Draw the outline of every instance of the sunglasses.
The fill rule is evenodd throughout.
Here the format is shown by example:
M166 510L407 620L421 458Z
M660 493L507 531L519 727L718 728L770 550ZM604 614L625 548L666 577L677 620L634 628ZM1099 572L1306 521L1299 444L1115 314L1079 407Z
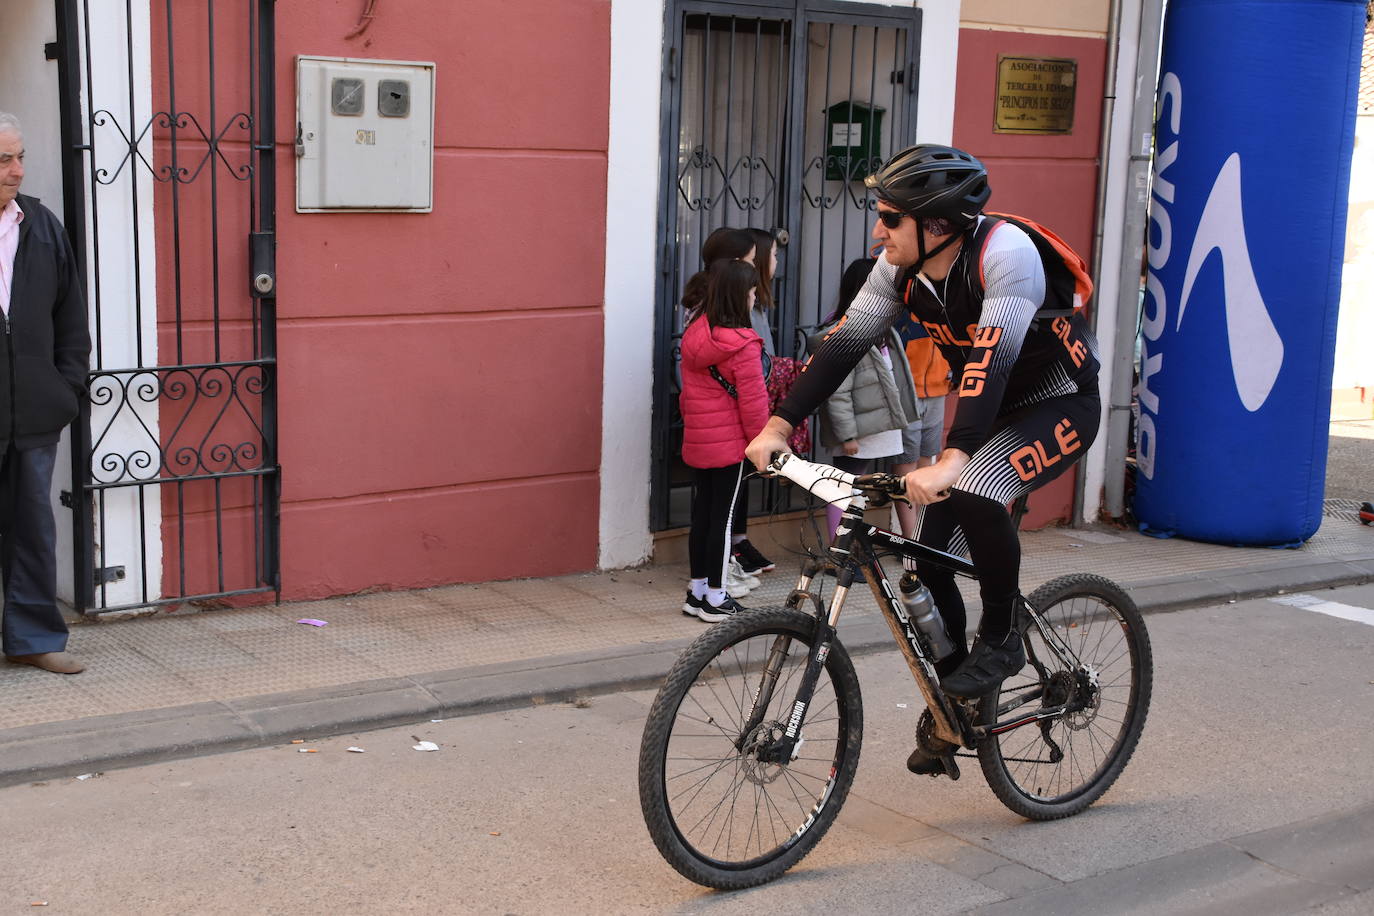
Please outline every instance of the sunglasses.
M877 211L877 217L887 229L894 230L898 228L903 220L911 215L900 211Z

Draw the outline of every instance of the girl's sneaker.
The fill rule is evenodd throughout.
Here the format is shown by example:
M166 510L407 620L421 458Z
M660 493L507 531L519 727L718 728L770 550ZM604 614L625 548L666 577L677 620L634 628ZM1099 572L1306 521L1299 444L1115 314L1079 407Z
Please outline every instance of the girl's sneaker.
M704 621L711 622L718 622L748 609L739 604L733 597L727 595L719 606L712 605L707 598L700 599L700 608L697 612L697 616Z
M776 568L774 563L765 557L747 538L733 545L732 551L733 557L739 562L746 573L751 574L771 571Z
M700 616L700 610L706 604L706 600L704 596L700 598L693 595L691 589L687 589L686 596L682 608L682 612L686 615L695 617Z

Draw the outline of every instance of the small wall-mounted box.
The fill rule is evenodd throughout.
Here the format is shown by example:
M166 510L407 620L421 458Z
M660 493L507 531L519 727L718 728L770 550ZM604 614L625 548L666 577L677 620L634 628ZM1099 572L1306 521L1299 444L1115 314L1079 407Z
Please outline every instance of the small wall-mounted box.
M433 196L434 63L301 56L297 58L296 208L298 212L367 211L430 212Z

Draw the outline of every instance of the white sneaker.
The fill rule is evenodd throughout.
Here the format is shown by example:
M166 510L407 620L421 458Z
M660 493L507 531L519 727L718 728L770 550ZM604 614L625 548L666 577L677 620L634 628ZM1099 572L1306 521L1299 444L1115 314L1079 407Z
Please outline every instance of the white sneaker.
M727 576L725 584L725 591L730 595L737 597L742 597L752 592L756 586L741 582Z
M761 581L759 577L746 572L738 560L732 557L727 568L727 579L731 582L744 585L751 590L758 587Z

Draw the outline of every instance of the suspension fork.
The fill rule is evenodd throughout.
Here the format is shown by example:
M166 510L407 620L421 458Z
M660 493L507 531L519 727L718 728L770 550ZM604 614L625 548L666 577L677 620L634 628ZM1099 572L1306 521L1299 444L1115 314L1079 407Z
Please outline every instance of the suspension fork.
M793 699L783 735L760 752L759 759L767 762L786 763L790 761L800 739L802 729L822 669L828 657L835 635L838 619L856 574L851 563L838 569L836 588L831 600L829 615L816 615L813 645ZM742 748L743 742L762 721L773 696L792 638L780 634L772 645L751 710L737 743L737 749ZM808 564L798 585L799 590L809 586L810 580L820 569L819 564Z

